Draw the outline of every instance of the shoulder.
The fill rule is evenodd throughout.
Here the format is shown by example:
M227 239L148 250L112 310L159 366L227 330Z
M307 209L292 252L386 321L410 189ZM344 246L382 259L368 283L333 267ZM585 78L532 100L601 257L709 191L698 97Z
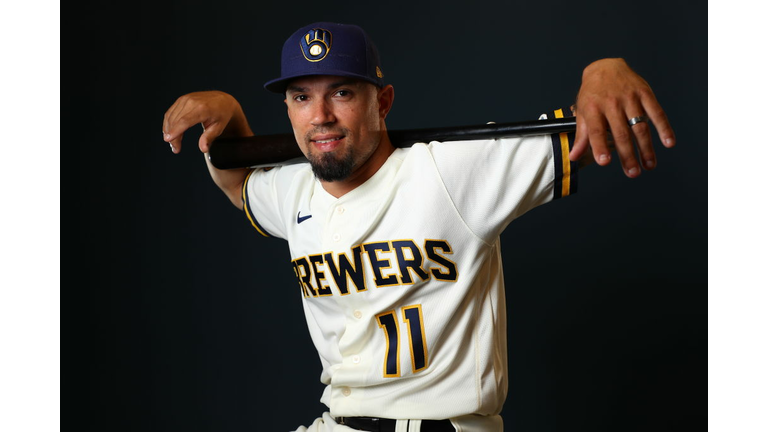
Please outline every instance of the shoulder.
M305 187L315 179L309 163L295 163L293 164L282 165L271 167L262 167L254 168L246 178L243 186L252 194L265 193L273 193L284 194L293 189L300 189Z
M302 162L300 163L292 163L281 165L257 167L253 168L249 176L255 178L268 178L284 180L284 181L288 180L289 181L302 178L307 173L311 174L311 165L307 162Z

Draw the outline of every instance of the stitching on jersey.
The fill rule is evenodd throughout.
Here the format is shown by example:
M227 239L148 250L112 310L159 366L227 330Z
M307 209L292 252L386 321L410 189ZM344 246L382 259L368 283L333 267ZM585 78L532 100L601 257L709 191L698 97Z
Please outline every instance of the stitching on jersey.
M464 217L459 210L443 179L443 176L434 158L429 146L425 144L423 146L429 157L432 162L432 166L436 172L443 190L451 203L453 209L467 230L477 239L486 246L492 246L493 243L487 242L474 232L469 226ZM411 148L418 146L418 143Z

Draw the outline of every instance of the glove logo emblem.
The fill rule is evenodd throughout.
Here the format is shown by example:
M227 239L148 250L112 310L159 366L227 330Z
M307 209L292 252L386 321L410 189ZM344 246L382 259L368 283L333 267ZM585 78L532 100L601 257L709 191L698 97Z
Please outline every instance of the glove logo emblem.
M305 58L307 60L311 62L317 62L323 60L327 55L330 50L332 43L332 37L330 31L323 29L312 29L300 39L300 47Z

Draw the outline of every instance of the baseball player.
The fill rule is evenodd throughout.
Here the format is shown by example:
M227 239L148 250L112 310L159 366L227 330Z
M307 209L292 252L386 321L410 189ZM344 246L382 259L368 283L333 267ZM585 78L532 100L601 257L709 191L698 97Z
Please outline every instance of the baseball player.
M213 179L261 235L286 239L310 334L322 364L321 381L327 386L320 399L329 410L300 431L503 431L501 411L507 392L507 357L504 285L500 249L500 234L510 222L535 207L576 192L577 170L593 158L603 166L610 160L609 127L626 174L634 178L640 173L633 140L646 169L656 166L647 122L652 119L665 146L675 145L673 132L647 84L620 59L608 59L591 64L584 72L578 103L577 133L488 140L419 143L408 148L397 148L389 141L385 120L394 102L394 89L385 83L378 50L359 26L320 22L300 28L283 43L280 77L265 84L267 90L284 95L295 137L308 162L261 168L219 170L207 163ZM168 109L163 123L164 138L178 154L184 130L200 122L205 128L198 145L204 154L217 136L253 136L240 104L226 92L194 92L181 97ZM556 117L575 115L569 108L549 114Z

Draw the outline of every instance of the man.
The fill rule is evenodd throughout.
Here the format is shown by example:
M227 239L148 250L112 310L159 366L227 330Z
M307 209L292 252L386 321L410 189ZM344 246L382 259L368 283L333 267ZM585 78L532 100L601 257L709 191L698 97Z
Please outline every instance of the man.
M265 84L267 90L283 94L296 139L308 162L270 168L218 170L206 159L212 178L262 235L287 239L310 333L323 365L321 380L327 386L320 400L330 408L308 428L301 426L297 431L502 431L501 409L507 392L507 364L505 305L499 235L510 222L532 208L574 192L577 168L594 160L600 165L608 165L613 145L627 176L637 177L642 166L651 170L657 165L647 120L653 121L665 147L674 146L674 135L649 86L620 59L602 59L585 68L577 102L578 117L575 141L568 134L508 139L416 144L409 148L396 148L388 137L385 120L394 102L394 87L385 84L378 51L366 33L357 26L323 22L301 27L283 45L280 77ZM218 136L253 136L240 104L226 92L193 92L179 98L166 113L163 125L164 138L178 154L184 131L196 124L204 126L198 147L205 154ZM556 110L555 116L573 115L569 110Z

